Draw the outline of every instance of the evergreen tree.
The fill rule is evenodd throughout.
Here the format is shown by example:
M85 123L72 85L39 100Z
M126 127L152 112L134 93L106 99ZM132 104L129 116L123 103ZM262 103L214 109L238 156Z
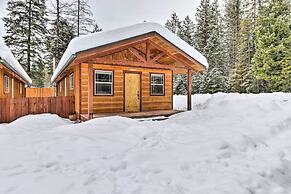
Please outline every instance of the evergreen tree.
M207 58L209 65L209 69L204 72L204 73L196 75L192 78L196 81L193 81L193 90L199 93L210 93L226 91L228 83L227 75L228 76L225 58L225 51L223 41L222 24L222 20L219 8L218 1L214 0L212 3L208 0L202 0L196 14L196 21L197 21L195 33L195 48L203 54Z
M219 92L227 92L228 90L227 78L226 78L220 70L216 68L211 68L213 69L209 69L201 73L195 74L193 77L192 86L193 84L193 93L201 93L201 94L205 93L209 93L211 94Z
M239 42L239 35L242 16L242 4L241 0L226 0L225 5L225 11L224 20L225 42L227 53L228 53L227 58L228 66L228 70L231 70L238 62L239 52L238 54Z
M186 95L187 93L187 79L186 75L182 74L176 74L178 75L174 75L173 86L173 93L176 95Z
M179 34L178 33L181 28L181 23L176 13L174 11L171 15L171 18L170 19L166 21L165 27L175 34Z
M242 20L240 29L239 42L238 55L239 53L238 61L235 65L231 73L230 78L230 87L232 92L246 93L253 92L254 86L254 79L252 73L252 65L253 67L252 61L254 53L254 47L253 42L254 44L253 33L253 24L251 19L247 18Z
M67 10L67 14L72 22L73 22L76 34L76 36L89 34L89 33L101 31L103 29L101 29L93 18L93 14L91 10L91 8L89 4L89 0L73 0L70 7Z
M179 37L190 45L193 46L194 44L194 35L195 27L193 22L190 18L189 16L186 16L182 23L181 24L180 28L177 33Z
M59 23L58 25L56 20L51 21L51 28L49 31L46 42L46 48L48 52L48 57L47 55L49 70L49 74L52 74L53 68L52 70L53 65L52 63L54 62L56 66L58 64L66 49L71 40L74 38L74 28L71 23L68 22L65 18L61 17L60 16ZM57 35L57 29L59 27L59 31Z
M256 52L254 58L254 66L253 70L257 80L262 80L267 83L267 87L269 91L273 92L280 91L290 92L291 90L291 44L291 19L290 1L286 0L272 0L266 5L261 7L260 13L257 24L256 33L256 41L255 39Z
M6 44L11 48L13 53L20 63L24 68L32 79L34 86L43 86L43 81L44 75L45 65L43 61L44 39L46 32L46 11L45 0L9 0L7 6L8 15L2 19L5 22L6 34L4 37Z
M219 9L218 1L216 0L212 3L208 0L202 0L196 14L196 21L197 21L195 33L195 48L203 54L207 58L209 65L210 70L215 67L221 69L224 73L225 69L225 58L224 53L225 53L223 45L222 27L221 22L221 17Z

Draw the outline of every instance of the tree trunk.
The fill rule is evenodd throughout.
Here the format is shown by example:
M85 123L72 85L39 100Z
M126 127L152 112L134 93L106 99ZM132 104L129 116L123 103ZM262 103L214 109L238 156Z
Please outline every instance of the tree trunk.
M28 25L28 35L27 50L27 71L30 76L31 76L31 69L30 65L31 63L30 54L31 46L30 48L31 40L31 21L32 13L31 8L32 10L32 4L31 0L29 0L29 7L28 14L29 12Z

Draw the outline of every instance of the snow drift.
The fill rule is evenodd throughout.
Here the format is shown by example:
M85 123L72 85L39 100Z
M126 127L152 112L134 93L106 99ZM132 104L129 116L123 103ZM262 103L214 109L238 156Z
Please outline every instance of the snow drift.
M44 194L65 193L83 193L148 194L159 193L172 194L223 194L227 193L244 194L281 194L291 193L291 94L276 93L276 94L245 95L233 94L199 95L193 96L193 111L175 115L164 121L146 121L142 122L120 117L112 117L92 120L81 124L73 124L54 115L27 116L7 125L0 125L0 193L40 193ZM184 109L186 97L178 95L175 99L176 108Z

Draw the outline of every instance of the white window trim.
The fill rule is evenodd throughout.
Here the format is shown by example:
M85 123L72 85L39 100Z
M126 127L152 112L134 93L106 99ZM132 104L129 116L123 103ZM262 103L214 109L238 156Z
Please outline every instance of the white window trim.
M59 84L59 91L61 94L62 90L62 81L60 81Z
M165 76L164 74L152 73L150 77L150 81L151 85L150 90L151 90L150 92L151 96L164 96L165 94ZM156 94L152 93L152 87L155 86L163 86L163 93L161 94ZM163 78L163 83L161 84L152 83L152 76L158 76Z
M112 96L113 94L113 84L114 76L113 71L97 70L95 70L94 73L94 95L99 96ZM97 84L111 84L111 93L109 94L97 94L96 87ZM97 73L110 74L111 74L112 80L111 78L111 82L97 82L96 79L96 75Z
M65 96L67 96L67 81L66 76L64 80L65 84L64 88L65 92Z
M4 76L4 81L3 79L4 83L4 92L5 94L9 94L10 90L10 85L9 87L10 83L9 85L10 80L9 76L5 75Z
M69 76L69 81L70 83L69 84L70 90L74 90L74 73L71 73Z
M12 78L12 98L14 98L14 78Z

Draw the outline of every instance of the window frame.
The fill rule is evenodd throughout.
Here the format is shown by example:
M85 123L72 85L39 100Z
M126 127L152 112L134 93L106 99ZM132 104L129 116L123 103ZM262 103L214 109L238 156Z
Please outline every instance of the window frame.
M22 86L23 87L21 82L19 82L19 92L21 96L22 94L23 90Z
M69 86L70 90L74 90L74 73L72 72L69 76Z
M62 91L62 80L60 80L59 83L59 92L61 95Z
M10 77L8 75L4 74L3 80L4 84L3 82L4 85L3 90L4 90L4 94L9 94L10 92ZM7 84L9 85L6 85L6 83L7 79L8 80Z
M150 96L165 96L165 74L163 73L150 73ZM152 76L162 76L163 78L163 84L153 84L152 81ZM159 86L163 86L163 92L162 94L152 93L152 87L157 85Z
M93 82L94 87L93 91L94 96L114 96L114 72L113 70L109 70L95 69L94 71ZM109 94L97 94L96 87L98 83L101 84L110 84L111 86L111 93ZM107 73L111 74L111 82L98 82L96 81L96 77L98 72L101 73Z

